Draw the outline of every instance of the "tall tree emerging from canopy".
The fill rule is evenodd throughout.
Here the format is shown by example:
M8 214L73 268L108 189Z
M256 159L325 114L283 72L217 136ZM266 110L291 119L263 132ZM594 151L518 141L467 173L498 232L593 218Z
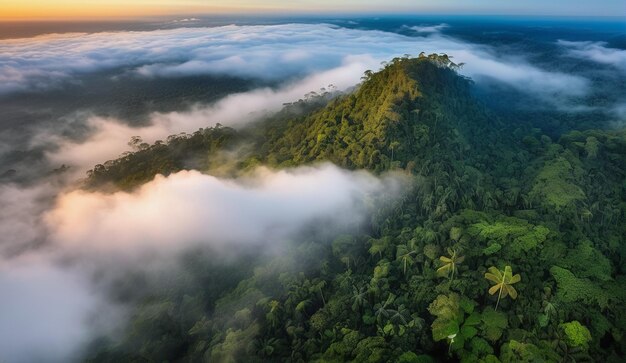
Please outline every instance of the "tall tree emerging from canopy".
M458 268L458 265L464 261L465 257L458 255L457 251L453 249L448 248L447 251L450 257L445 256L441 256L439 259L444 265L437 269L437 272L442 275L449 276L451 281L454 277L455 272Z
M486 279L496 284L491 287L488 291L490 295L494 295L496 291L499 291L498 297L495 309L496 311L498 306L500 299L509 295L510 295L512 299L516 299L518 294L514 287L510 285L517 283L521 280L520 274L512 275L512 270L510 266L505 266L504 273L495 267L490 267L485 275L484 275Z

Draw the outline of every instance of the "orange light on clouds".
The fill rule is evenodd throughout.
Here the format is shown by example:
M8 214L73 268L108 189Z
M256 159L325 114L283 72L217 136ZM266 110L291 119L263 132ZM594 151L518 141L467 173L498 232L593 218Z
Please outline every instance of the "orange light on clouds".
M148 16L159 16L200 13L218 13L235 12L240 9L219 5L230 3L226 1L202 0L0 0L0 20L30 20L57 19L61 20L84 19L133 18Z

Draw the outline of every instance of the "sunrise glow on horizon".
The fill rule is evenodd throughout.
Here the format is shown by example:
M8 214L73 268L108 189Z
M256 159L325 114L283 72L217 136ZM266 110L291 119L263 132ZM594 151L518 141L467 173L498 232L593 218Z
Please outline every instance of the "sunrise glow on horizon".
M129 18L134 18L150 16L169 16L181 14L200 13L206 14L236 12L236 8L220 6L215 2L193 1L151 0L142 0L131 2L120 0L111 0L104 2L68 0L51 1L47 0L31 0L27 1L0 1L0 20L28 20L51 19L59 20L84 19Z
M83 0L0 0L0 20L55 20L112 19L189 15L212 15L237 13L260 14L303 13L341 13L345 12L356 13L372 12L395 13L452 13L461 14L528 15L595 16L614 16L621 13L626 15L626 8L620 0L601 0L594 2L579 0L556 0L548 4L542 4L540 13L533 10L541 0L529 0L523 4L495 2L487 0L477 0L470 3L459 0L401 0L390 2L382 0L361 1L355 0L336 1L326 0L304 0L298 1L276 0L237 0L233 1L211 0L111 0L105 1Z

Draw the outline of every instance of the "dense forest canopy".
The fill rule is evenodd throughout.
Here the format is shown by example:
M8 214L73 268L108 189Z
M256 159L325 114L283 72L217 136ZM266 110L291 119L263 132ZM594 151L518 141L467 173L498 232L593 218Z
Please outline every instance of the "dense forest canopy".
M626 132L623 128L566 130L557 137L549 136L530 123L513 122L481 105L472 92L472 81L457 74L458 66L446 55L395 58L377 72L366 71L362 83L351 93L339 94L329 89L289 105L276 115L239 130L217 125L148 145L136 137L130 142L136 150L91 169L84 188L132 190L155 177L194 168L211 174L240 175L260 165L282 168L328 161L347 169L365 169L375 173L402 172L413 180L410 190L392 205L372 213L369 224L357 232L332 236L312 233L292 243L286 252L267 261L252 252L231 265L196 253L186 257L186 272L193 277L153 293L127 297L133 307L132 318L122 338L94 340L87 359L94 362L201 362L253 362L260 361L321 362L422 362L443 361L488 362L623 361L626 347L626 222ZM141 281L140 275L126 281L124 288Z

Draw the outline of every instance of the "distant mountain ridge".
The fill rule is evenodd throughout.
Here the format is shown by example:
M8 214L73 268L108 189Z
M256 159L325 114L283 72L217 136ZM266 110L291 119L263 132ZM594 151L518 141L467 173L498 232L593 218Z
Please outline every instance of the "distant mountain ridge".
M466 158L477 148L481 148L480 155L489 154L488 150L504 140L494 131L504 126L494 117L490 117L470 93L471 81L457 73L458 66L450 61L448 55L433 55L414 58L395 58L378 72L366 71L362 82L353 93L330 98L327 93L289 106L279 114L239 130L220 126L207 128L190 135L174 135L166 142L153 145L135 143L138 150L121 158L98 166L89 173L88 184L92 186L112 183L128 189L148 180L158 173L167 174L184 169L208 169L215 164L211 159L221 151L236 148L238 144L253 143L241 157L239 165L243 168L260 163L283 167L300 165L318 161L330 161L345 168L356 169L367 169L377 172L400 167L414 172L418 164L444 159L445 155L454 157L449 163Z
M379 72L366 72L363 83L354 93L338 98L322 109L298 119L290 121L282 133L272 132L263 145L271 163L294 165L320 160L328 160L348 168L366 168L377 172L391 167L412 168L410 162L417 163L435 156L436 150L443 148L456 150L458 159L490 137L495 142L494 133L484 130L498 124L497 120L491 118L472 96L469 88L471 81L459 75L447 56L430 55L417 58L395 58ZM479 141L478 130L483 131Z

